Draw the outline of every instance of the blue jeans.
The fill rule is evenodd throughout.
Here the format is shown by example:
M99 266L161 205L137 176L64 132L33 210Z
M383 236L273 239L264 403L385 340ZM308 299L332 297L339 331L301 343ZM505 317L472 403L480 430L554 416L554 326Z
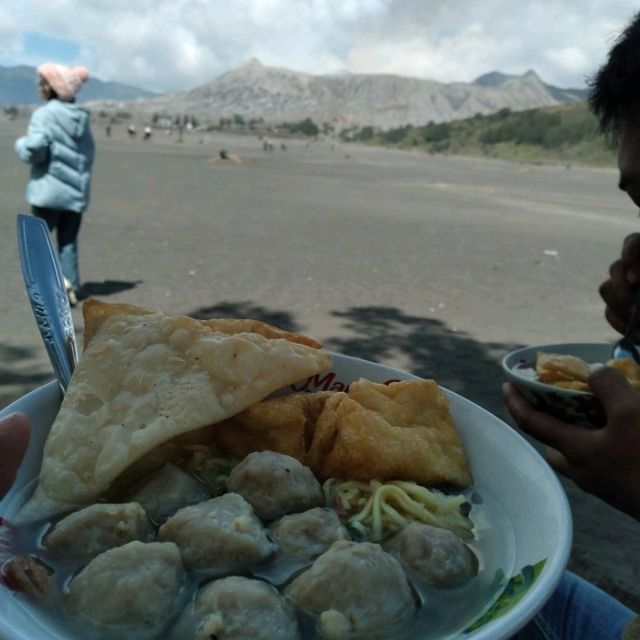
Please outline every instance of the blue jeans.
M60 263L64 277L69 281L76 292L80 289L80 283L78 263L78 245L77 240L83 214L71 211L65 211L32 206L32 214L38 217L44 219L49 229L52 233L56 230L56 236Z
M570 572L566 572L556 590L537 616L524 628L514 636L511 640L621 640L623 628L636 614L616 600L590 583Z

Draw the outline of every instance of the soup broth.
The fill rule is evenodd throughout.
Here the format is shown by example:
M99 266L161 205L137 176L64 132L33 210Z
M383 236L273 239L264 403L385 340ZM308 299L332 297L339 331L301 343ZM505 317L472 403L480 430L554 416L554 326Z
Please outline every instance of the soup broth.
M474 539L467 543L478 560L478 573L462 586L450 588L438 588L428 585L415 573L407 571L418 605L416 613L404 624L381 630L381 637L396 640L433 640L454 637L465 629L497 599L514 568L515 542L513 530L508 518L496 499L489 491L480 487L471 487L464 494L471 507L469 515L474 524ZM37 620L42 628L42 637L63 640L119 640L124 637L134 640L185 639L193 635L196 620L192 613L194 596L198 588L214 577L188 573L180 598L183 611L177 612L161 631L135 634L124 628L110 629L87 628L87 623L64 612L63 600L59 597L45 602L17 593L10 592L16 607L32 620ZM20 552L34 554L53 569L55 582L62 594L70 579L89 561L62 562L52 557L40 543L54 522L48 522L20 530ZM280 554L250 572L242 574L269 582L281 591L298 574L312 564L312 560L304 560L298 557ZM302 612L297 612L303 640L315 640L321 637L316 627L316 620ZM10 505L6 515L9 521L33 489L33 482Z

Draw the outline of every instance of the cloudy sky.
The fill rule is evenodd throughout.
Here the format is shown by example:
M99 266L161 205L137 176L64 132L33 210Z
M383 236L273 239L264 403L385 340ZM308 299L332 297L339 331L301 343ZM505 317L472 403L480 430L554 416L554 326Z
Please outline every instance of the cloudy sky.
M185 90L209 80L254 56L264 64L317 74L341 72L385 72L449 82L470 81L492 69L519 75L532 68L547 82L564 87L580 87L598 67L619 31L640 6L635 0L117 0L2 0L0 7L0 66L36 65L48 59L69 64L83 63L100 79L124 82L156 91Z

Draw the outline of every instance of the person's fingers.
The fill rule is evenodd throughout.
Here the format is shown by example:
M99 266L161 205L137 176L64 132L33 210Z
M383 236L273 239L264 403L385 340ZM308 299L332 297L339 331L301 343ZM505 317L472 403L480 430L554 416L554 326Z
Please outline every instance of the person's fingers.
M617 260L609 267L609 277L600 285L599 290L600 295L607 304L617 308L631 301L633 288L627 281L625 264L621 260Z
M548 446L545 452L545 457L552 468L559 473L575 481L581 474L580 470L566 458L566 456L558 450Z
M21 413L14 413L0 420L0 498L4 495L12 485L19 467L26 452L30 436L30 424L27 416Z
M621 258L626 267L628 282L633 286L640 284L640 233L633 233L626 237L623 243Z
M610 325L618 332L624 333L629 320L631 316L634 303L635 294L635 290L629 281L629 271L627 265L620 258L610 266L608 279L599 286L599 293L606 305L605 312L605 316Z
M553 469L574 482L577 487L601 499L615 508L628 514L632 517L638 519L638 513L637 500L634 495L633 486L627 484L622 488L617 484L609 473L604 473L599 468L583 468L572 464L558 451L551 449L547 449L545 457Z
M604 284L610 283L614 292L618 292L617 295L621 293L626 296L629 292L633 290L634 286L629 280L629 269L626 263L620 258L612 263L609 268L609 278Z
M637 431L640 427L640 394L636 392L622 373L613 367L598 367L589 375L588 383L592 392L603 406L607 419L607 431L612 434L622 432Z
M551 448L547 448L545 456L550 466L558 473L571 480L581 489L598 497L622 510L626 510L626 506L620 498L619 492L611 482L609 476L591 468L583 468L577 465L572 464L561 452Z
M589 485L590 472L574 464L560 451L548 446L545 452L545 456L551 467L563 475L571 479L579 485L586 489L585 485Z
M631 294L628 293L628 289L624 290L624 295L630 295L634 298L628 302L629 315L622 314L619 308L615 313L618 317L630 319L635 303L635 297L636 291L640 283L640 233L635 233L626 237L623 244L621 259L623 264L625 281L627 286L631 288ZM633 340L640 340L640 330L634 330ZM622 288L620 292L622 296Z
M616 320L615 328L621 324L625 326L630 316L632 307L634 302L634 287L630 285L627 275L627 268L622 260L618 260L610 266L608 279L600 285L599 292L607 307L607 318L610 322L609 317Z
M583 427L564 422L548 414L538 411L526 401L513 385L507 383L503 388L505 404L520 429L541 442L563 453L566 457L574 462L590 455L592 446L590 432Z
M628 323L630 315L622 316L617 315L609 306L605 310L605 318L611 327L620 334L624 334Z

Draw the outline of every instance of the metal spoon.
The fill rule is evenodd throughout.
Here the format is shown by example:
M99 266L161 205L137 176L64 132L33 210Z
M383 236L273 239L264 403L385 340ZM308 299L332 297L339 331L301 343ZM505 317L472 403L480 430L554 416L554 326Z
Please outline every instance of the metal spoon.
M57 254L53 244L49 230L44 220L31 215L17 214L17 231L19 255L27 292L38 327L63 394L65 393L78 359L73 322L67 293Z
M632 337L633 331L639 328L640 318L640 288L637 288L635 295L634 304L631 318L621 339L614 345L613 352L613 358L632 357L636 363L640 364L640 354L637 349Z

